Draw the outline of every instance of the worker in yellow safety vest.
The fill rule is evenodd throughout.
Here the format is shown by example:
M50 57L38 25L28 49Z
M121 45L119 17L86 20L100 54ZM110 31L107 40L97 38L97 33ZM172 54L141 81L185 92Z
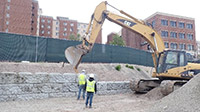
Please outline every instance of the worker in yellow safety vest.
M86 80L85 69L84 71L83 69L81 74L79 74L78 79L78 84L79 90L77 100L79 100L81 95L81 91L83 91L82 96L84 100L85 98L85 86Z
M88 105L88 99L89 101L89 108L92 108L92 102L94 94L95 93L97 92L96 81L94 79L94 74L90 74L89 78L86 83L85 85L87 94L86 103L85 102L86 106L87 109Z

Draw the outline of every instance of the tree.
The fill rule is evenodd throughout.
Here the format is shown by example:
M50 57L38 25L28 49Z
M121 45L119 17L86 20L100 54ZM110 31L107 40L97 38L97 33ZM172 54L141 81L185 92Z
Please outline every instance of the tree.
M76 38L74 34L71 34L69 37L70 40L79 40L80 36L80 34L79 36L78 34Z
M122 37L116 34L113 36L113 40L109 43L113 45L125 46L126 44L124 40L123 41Z

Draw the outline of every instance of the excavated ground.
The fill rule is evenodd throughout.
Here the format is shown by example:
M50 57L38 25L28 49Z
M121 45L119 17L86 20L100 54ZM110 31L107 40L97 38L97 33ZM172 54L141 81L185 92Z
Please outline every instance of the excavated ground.
M99 81L128 81L132 78L148 78L152 77L149 75L153 72L153 68L152 67L148 67L135 65L128 65L130 66L134 66L134 70L126 67L125 68L126 64L111 64L95 63L91 64L85 63L81 63L79 66L78 70L80 71L83 69L85 69L88 74L92 73L96 74ZM30 72L34 74L36 72L58 73L62 73L60 74L67 73L75 73L71 66L69 64L65 64L64 63L64 67L62 67L63 64L61 63L25 63L5 62L0 62L0 72ZM118 71L114 68L118 65L121 65L121 69L122 70Z
M200 112L200 75L197 75L182 87L167 96L163 97L159 92L160 90L156 88L146 94L139 94L141 95L131 93L127 94L109 95L103 96L95 95L94 100L94 104L92 109L85 108L84 104L84 100L77 101L76 97L66 98L56 98L40 100L25 101L5 102L0 102L0 108L1 112L37 112L81 112L103 112L101 111L110 112ZM98 77L98 81L124 81L129 80L132 78L150 78L150 75L153 70L149 67L145 67L141 66L133 65L135 69L133 70L124 66L127 64L85 64L87 63L79 65L79 70L84 69L89 73L95 73ZM67 73L74 73L74 72L70 65L66 64L63 68L61 63L20 63L0 62L0 72L33 72L31 73L39 72L45 72L52 73L50 72ZM121 65L122 67L121 71L114 70L117 65ZM139 68L140 70L136 69Z

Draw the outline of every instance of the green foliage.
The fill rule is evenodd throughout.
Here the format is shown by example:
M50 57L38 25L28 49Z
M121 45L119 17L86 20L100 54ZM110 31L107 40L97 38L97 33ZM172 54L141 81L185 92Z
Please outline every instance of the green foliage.
M118 71L122 70L121 69L121 65L118 65L114 68Z
M73 34L72 33L69 37L70 40L75 40L79 41L80 39L80 34L79 34L76 36Z
M134 67L133 66L129 66L127 63L126 67L134 70Z
M120 36L116 34L116 35L113 36L113 40L109 43L113 45L125 46L126 44L122 37L120 37Z
M141 69L139 68L135 68L139 71L141 71Z

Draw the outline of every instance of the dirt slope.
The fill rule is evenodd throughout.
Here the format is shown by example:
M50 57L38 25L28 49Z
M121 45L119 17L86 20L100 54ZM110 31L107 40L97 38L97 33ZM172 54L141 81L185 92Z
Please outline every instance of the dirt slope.
M190 81L180 88L167 96L156 102L153 106L149 111L150 112L200 112L200 74L198 74L198 75L191 79Z
M134 66L134 70L133 70L129 68L125 67L125 64L112 64L94 63L91 64L87 63L81 63L79 66L79 71L82 71L80 70L85 69L88 74L93 73L97 75L99 81L126 81L131 79L132 78L150 78L150 75L153 70L151 67L147 67L135 65L132 66ZM0 72L29 72L33 73L38 72L57 73L62 73L60 74L67 73L75 73L71 66L68 64L64 64L64 67L62 67L62 63L23 63L5 62L0 62ZM122 65L122 69L119 71L118 71L114 68L118 65ZM139 72L136 68L139 68L140 70Z

